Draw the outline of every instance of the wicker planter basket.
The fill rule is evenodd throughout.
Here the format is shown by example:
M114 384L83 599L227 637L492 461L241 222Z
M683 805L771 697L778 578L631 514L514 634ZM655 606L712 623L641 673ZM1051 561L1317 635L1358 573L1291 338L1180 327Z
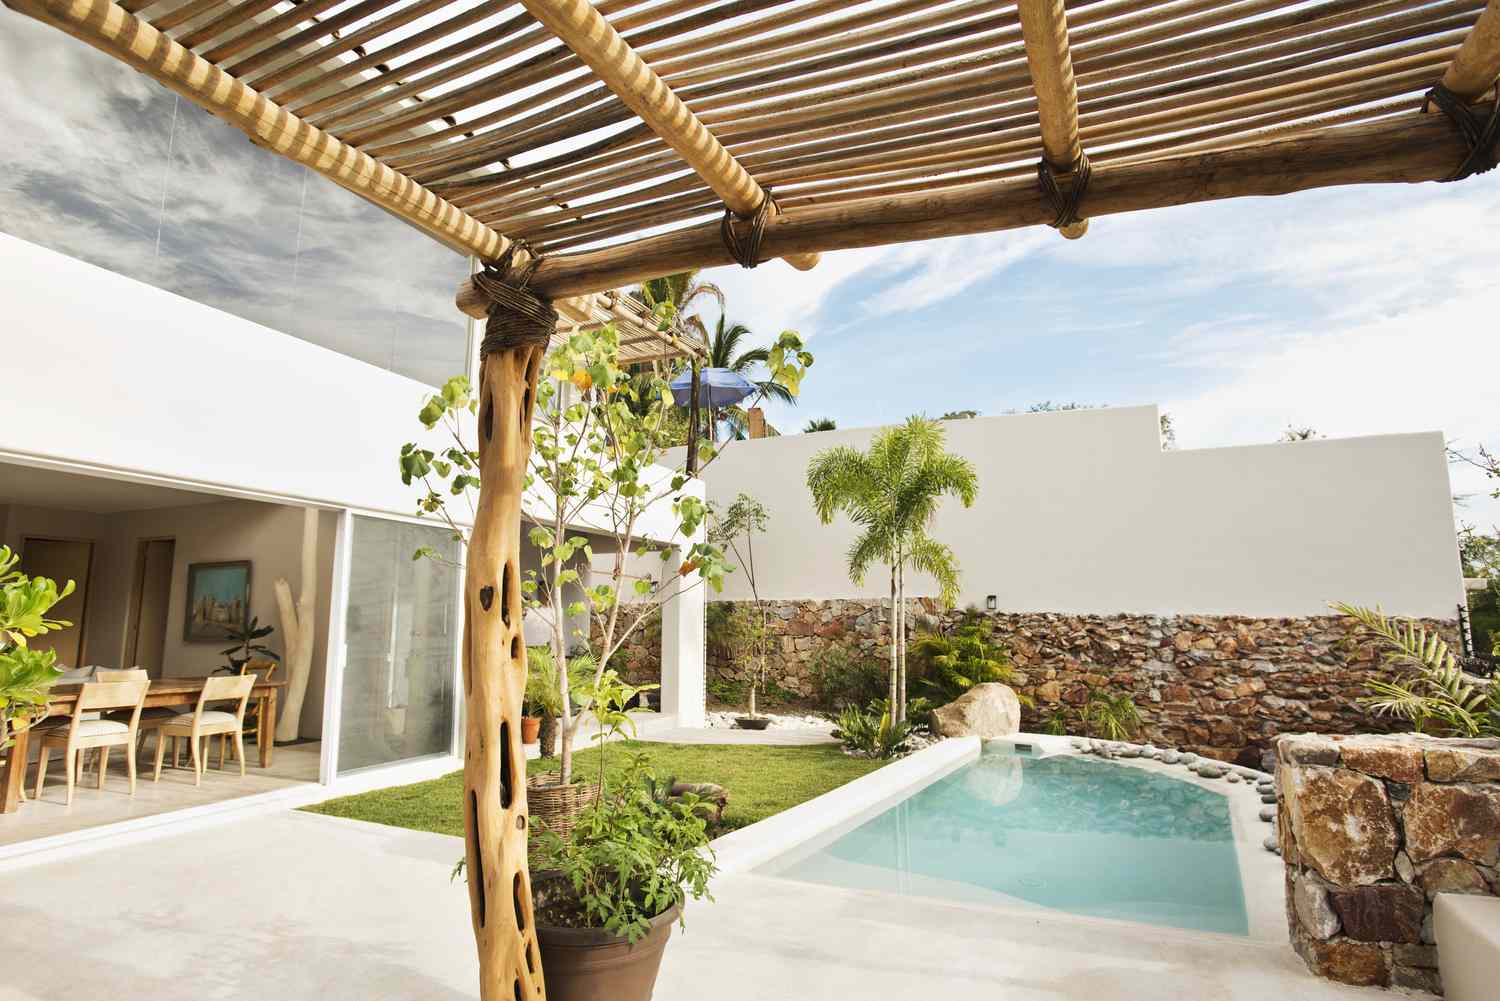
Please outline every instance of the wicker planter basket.
M567 786L555 785L555 775L548 774L535 776L529 779L527 785L527 797L528 811L533 822L545 824L547 829L565 839L569 838L574 828L577 816L599 796L599 786L595 783L576 782Z

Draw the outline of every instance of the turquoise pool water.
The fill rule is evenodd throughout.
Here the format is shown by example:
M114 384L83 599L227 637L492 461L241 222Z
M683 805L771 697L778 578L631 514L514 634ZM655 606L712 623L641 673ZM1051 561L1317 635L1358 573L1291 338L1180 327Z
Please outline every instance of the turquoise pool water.
M1119 764L1071 755L1036 758L1006 750L993 750L834 839L806 846L760 868L761 872L795 880L916 895L993 903L1033 905L1071 913L1247 936L1248 922L1226 797L1188 782Z

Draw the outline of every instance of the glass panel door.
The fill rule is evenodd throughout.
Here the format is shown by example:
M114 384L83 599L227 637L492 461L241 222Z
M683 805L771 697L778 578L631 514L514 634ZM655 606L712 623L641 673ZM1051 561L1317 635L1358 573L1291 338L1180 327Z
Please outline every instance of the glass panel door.
M460 630L458 545L446 530L356 515L353 520L346 619L346 654L342 685L338 773L451 751L453 742L457 639ZM433 548L443 560L411 558L422 545Z

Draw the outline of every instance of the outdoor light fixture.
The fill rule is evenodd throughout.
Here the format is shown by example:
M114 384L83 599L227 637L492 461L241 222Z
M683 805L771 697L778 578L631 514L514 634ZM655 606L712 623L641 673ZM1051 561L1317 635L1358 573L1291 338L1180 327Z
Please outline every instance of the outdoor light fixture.
M995 611L997 608L997 596L992 594L986 596L986 609L989 611Z

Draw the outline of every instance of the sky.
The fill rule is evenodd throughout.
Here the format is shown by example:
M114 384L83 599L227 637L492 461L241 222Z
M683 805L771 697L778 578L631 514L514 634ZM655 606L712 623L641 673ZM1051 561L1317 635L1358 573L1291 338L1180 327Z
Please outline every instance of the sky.
M1310 427L1328 438L1439 430L1455 449L1500 448L1500 225L1500 180L1489 174L1457 184L1388 185L1327 189L1278 198L1239 199L1096 219L1083 239L1069 242L1047 228L825 254L818 266L804 274L777 260L751 271L719 267L703 274L725 291L729 315L767 342L784 328L799 331L816 357L796 407L768 406L769 420L784 432L799 430L812 417L833 417L841 428L888 424L914 414L973 408L988 416L1042 401L1119 405L1155 404L1171 415L1180 449L1274 442L1288 426ZM1457 519L1487 529L1500 523L1500 502L1487 496L1500 484L1459 463L1450 467Z

